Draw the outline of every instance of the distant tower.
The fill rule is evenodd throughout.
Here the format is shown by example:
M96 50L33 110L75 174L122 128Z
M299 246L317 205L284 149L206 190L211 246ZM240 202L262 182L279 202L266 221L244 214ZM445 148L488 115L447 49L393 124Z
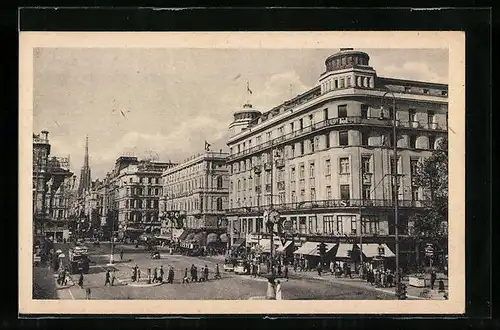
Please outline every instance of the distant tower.
M88 136L86 136L85 153L83 166L81 170L79 185L78 190L78 194L81 195L87 190L89 190L91 186L91 170L89 166L89 162L88 143Z

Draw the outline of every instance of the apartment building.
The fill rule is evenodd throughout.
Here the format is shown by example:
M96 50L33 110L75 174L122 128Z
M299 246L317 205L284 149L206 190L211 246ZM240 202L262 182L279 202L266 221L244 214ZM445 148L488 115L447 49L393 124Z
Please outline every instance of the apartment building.
M97 186L97 200L96 205L101 215L101 225L108 227L114 226L118 233L119 238L129 237L135 238L142 233L159 231L161 224L159 217L159 201L162 194L162 187L161 176L164 170L176 165L172 163L146 160L140 160L136 157L120 156L115 163L115 167L112 172L107 174L102 183ZM104 230L109 232L110 228Z
M226 163L227 153L207 151L201 154L196 155L173 167L165 170L162 175L163 183L163 197L161 210L166 211L182 211L186 214L185 229L193 233L198 232L205 233L200 243L206 244L208 236L218 240L227 241L226 230L227 226L223 218L225 211L228 207L228 191L229 181Z
M230 137L227 143L230 150L227 162L230 175L228 216L232 243L256 232L266 237L266 229L263 223L263 212L272 208L279 211L288 232L296 237L298 243L306 241L324 241L337 242L357 240L361 234L364 242L386 244L394 251L394 223L392 174L397 171L397 195L400 208L399 219L399 234L406 235L411 224L407 221L414 212L418 212L424 197L421 190L411 183L419 161L430 155L441 139L447 137L448 105L448 86L444 84L397 79L377 76L376 70L369 65L369 54L351 49L342 49L325 60L326 70L320 76L316 87L266 112L260 112L248 104L234 114L234 120L229 126ZM403 244L401 254L410 257L418 247ZM393 157L393 122L397 132L397 161Z

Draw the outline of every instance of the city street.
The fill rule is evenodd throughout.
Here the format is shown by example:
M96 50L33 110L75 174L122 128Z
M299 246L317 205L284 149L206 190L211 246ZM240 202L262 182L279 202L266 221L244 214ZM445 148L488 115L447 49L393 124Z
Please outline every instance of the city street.
M59 299L86 299L86 288L91 288L91 299L145 299L202 300L211 299L234 300L260 299L265 296L267 288L267 280L263 278L254 278L249 276L223 272L223 260L213 257L193 257L163 253L160 260L152 260L149 253L143 251L124 254L124 261L120 261L119 253L115 254L115 264L112 268L106 265L109 261L108 247L102 245L97 249L91 249L90 259L96 263L91 265L89 274L84 275L84 290L77 285L78 275L72 275L75 284L69 288L57 290ZM292 269L289 281L282 280L282 291L283 299L290 300L342 300L351 299L360 300L395 299L394 294L387 293L355 286L344 283L336 283L329 280L320 279L298 273L294 274ZM174 284L163 284L159 286L147 287L137 287L130 285L126 285L121 281L129 281L132 274L132 269L135 265L139 265L143 278L148 268L153 269L162 265L166 273L170 266L174 267L175 273ZM189 268L193 264L199 268L208 265L210 273L208 282L181 284L185 268ZM112 287L104 286L106 269L115 269L116 277L123 283L117 283ZM213 280L215 267L218 262L221 271L222 279ZM325 274L325 278L332 277Z

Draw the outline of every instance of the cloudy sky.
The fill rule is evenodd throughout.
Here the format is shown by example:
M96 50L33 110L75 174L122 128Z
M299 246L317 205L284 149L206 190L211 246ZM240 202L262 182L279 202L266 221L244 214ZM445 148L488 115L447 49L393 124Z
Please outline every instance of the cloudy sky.
M154 49L37 48L34 53L34 133L48 129L53 155L62 156L71 155L71 168L78 175L83 162L85 135L89 136L90 161L93 179L101 178L112 168L117 157L124 154L133 154L141 158L156 153L160 160L180 161L193 154L203 151L205 139L212 144L212 150L227 149L225 145L227 128L233 113L249 100L259 111L266 111L287 99L316 85L318 77L324 70L324 60L339 49L301 49L279 50L243 49ZM448 51L444 49L411 50L379 49L360 49L370 54L370 63L380 76L448 83ZM247 80L253 93L250 97L246 91Z

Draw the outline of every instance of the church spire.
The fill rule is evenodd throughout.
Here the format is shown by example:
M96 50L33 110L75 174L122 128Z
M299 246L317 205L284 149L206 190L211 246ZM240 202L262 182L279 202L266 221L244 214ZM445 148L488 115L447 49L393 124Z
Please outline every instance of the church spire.
M80 180L78 189L79 195L81 195L86 191L90 189L91 185L91 172L89 164L88 134L86 136L84 162L84 163L81 170Z

